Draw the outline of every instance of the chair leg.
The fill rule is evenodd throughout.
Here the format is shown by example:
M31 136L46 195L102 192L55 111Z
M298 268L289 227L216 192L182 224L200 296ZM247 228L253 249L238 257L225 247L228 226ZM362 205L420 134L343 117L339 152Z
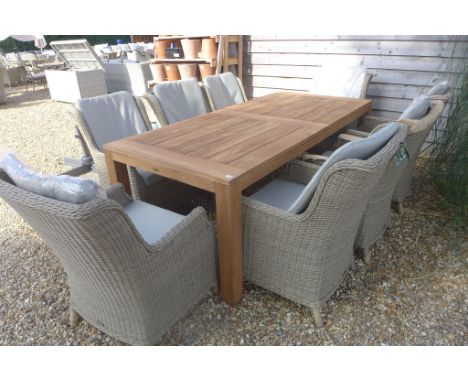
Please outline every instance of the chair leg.
M396 211L398 214L402 214L403 212L403 202L399 201L397 202L396 203Z
M370 252L369 248L362 248L363 258L363 260L366 265L369 265L370 263Z
M78 324L81 320L81 316L74 309L70 307L69 310L69 318L70 326L74 327L78 325Z
M320 306L318 306L312 308L312 312L315 324L316 327L319 328L323 327L323 322L321 316L321 311Z
M351 261L351 271L356 272L357 270L357 266L354 256L354 254Z

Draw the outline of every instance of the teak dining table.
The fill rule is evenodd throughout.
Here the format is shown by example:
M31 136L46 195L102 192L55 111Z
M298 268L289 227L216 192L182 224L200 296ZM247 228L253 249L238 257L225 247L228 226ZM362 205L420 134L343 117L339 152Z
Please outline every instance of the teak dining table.
M111 183L121 182L129 194L131 190L127 169L127 165L139 168L215 193L217 224L220 282L220 294L223 300L232 305L239 303L243 294L243 238L242 215L242 190L251 185L370 111L371 100L314 95L307 93L278 92L210 113L192 118L145 133L116 141L104 145L107 166Z

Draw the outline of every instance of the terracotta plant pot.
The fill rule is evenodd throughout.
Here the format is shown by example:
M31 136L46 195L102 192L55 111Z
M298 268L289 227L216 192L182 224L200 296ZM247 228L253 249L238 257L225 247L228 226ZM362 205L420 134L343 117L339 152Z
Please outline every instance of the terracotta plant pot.
M161 59L167 58L166 49L170 47L171 41L172 40L159 40L155 39L154 42L155 49L156 53L156 58Z
M164 68L167 75L167 79L170 81L180 80L181 79L177 64L164 64Z
M182 79L197 78L197 68L198 68L197 64L178 64L178 68Z
M150 64L149 66L154 80L157 82L167 81L166 80L167 78L164 66L163 64Z
M184 52L184 57L187 59L198 59L200 56L201 47L202 41L199 39L182 39L181 41L183 50Z
M215 74L216 67L211 67L210 64L199 64L199 68L201 76L202 81L206 76Z
M200 56L200 58L209 59L215 59L217 56L217 48L216 43L214 38L204 38L202 41L201 51Z

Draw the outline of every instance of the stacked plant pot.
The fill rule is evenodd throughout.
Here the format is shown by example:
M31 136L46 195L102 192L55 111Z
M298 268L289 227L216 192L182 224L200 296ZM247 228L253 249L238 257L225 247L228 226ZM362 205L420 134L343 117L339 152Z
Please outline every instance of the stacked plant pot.
M201 47L200 58L206 59L207 61L211 61L217 58L217 48L216 43L214 38L204 38L201 43ZM202 81L207 75L213 75L215 72L215 67L212 67L210 63L199 64L199 69Z
M202 40L194 38L189 38L187 39L182 39L181 42L184 54L184 58L189 60L192 59L199 59L200 55ZM197 72L198 68L196 63L182 63L177 65L182 79L197 78L198 76Z

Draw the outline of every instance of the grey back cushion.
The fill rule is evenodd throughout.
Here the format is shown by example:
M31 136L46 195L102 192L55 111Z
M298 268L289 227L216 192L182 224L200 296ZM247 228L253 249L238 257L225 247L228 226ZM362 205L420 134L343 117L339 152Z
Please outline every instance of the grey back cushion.
M375 133L370 135L366 138L359 140L352 141L342 146L333 152L315 174L293 204L289 207L288 211L294 213L301 213L307 208L320 182L322 177L329 168L338 161L349 159L358 159L365 160L371 157L387 144L387 143L404 125L397 122L391 122Z
M76 102L75 107L80 111L90 130L98 149L102 151L104 144L120 139L148 131L146 125L139 109L133 97L129 92L122 91L107 95L81 99Z
M420 119L426 115L430 107L431 100L430 96L426 95L422 95L415 98L406 110L400 116L400 120L404 118L409 119Z
M97 198L106 198L104 189L94 181L89 179L83 179L64 175L50 176L35 172L12 153L6 153L0 160L0 166L16 185L23 189L46 197L69 203L81 204Z
M169 81L160 83L154 88L153 92L159 103L168 123L170 124L204 114L208 113L209 111L203 92L196 79L192 78L192 79L173 81Z
M440 82L439 82L430 89L426 95L433 96L439 95L443 95L447 93L449 89L448 82L449 81L442 81Z
M232 72L228 72L218 75L206 76L203 82L211 97L215 110L221 109L231 105L243 103L245 100L237 78Z

